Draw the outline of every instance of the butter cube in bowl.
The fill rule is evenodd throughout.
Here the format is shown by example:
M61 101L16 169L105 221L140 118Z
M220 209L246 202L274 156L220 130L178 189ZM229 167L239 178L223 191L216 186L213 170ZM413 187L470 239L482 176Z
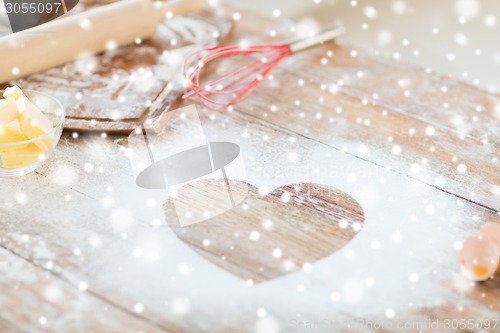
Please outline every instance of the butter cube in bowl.
M0 92L4 98L0 100L0 176L21 176L33 171L42 165L53 152L62 134L65 114L62 104L56 99L44 93L28 90L22 90L15 85Z

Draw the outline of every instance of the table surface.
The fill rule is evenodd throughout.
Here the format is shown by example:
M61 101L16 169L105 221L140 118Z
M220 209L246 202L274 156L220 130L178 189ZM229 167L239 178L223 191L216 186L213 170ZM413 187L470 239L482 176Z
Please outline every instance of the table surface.
M246 172L245 180L252 186L250 213L215 219L210 228L176 228L169 222L166 192L138 188L127 152L127 136L65 133L53 157L37 171L21 178L1 179L0 226L0 332L335 332L376 332L372 323L385 323L388 332L446 331L445 326L433 331L428 322L438 320L442 326L452 319L471 319L478 324L500 319L500 285L497 279L473 285L458 274L457 253L461 241L488 221L500 223L499 120L500 98L448 77L339 42L314 48L285 60L250 96L231 110L213 111L198 107L198 115L208 140L234 142L240 146ZM244 12L227 43L277 41L289 34L290 22L265 18ZM179 148L190 141L194 128L171 122L172 145ZM259 242L251 230L268 219L275 227L276 234L266 233ZM328 228L318 223L358 221L356 233L336 224ZM287 188L293 195L288 207L279 199ZM286 264L287 253L295 254L297 261ZM216 184L208 184L207 192L219 193ZM296 194L290 184L300 184L303 190ZM227 242L232 235L242 235L241 241ZM211 70L217 71L230 65L225 61ZM447 331L478 331L474 329L451 328ZM325 188L330 190L324 197L319 194Z

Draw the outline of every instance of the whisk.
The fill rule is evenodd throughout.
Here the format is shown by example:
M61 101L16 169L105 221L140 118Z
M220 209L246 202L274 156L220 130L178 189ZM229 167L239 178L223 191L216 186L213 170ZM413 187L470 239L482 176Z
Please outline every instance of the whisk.
M340 35L344 32L344 27L334 25L323 29L311 36L286 43L278 44L243 46L223 46L213 47L194 52L185 59L183 71L189 84L183 98L198 96L204 105L213 109L224 109L244 99L262 80L268 74L284 59L292 54L333 39ZM249 63L220 77L205 84L200 83L201 72L208 62L225 57L242 56L255 56L259 56Z

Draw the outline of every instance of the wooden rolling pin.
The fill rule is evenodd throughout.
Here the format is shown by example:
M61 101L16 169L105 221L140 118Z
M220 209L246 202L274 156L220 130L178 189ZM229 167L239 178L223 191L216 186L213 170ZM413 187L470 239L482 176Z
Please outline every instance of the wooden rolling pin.
M30 29L0 38L0 82L5 82L70 62L82 56L98 53L106 50L111 46L120 46L134 42L138 38L146 38L152 36L161 22L167 17L192 13L203 8L203 0L174 0L164 1L142 0L125 0L96 8L74 15L64 17Z

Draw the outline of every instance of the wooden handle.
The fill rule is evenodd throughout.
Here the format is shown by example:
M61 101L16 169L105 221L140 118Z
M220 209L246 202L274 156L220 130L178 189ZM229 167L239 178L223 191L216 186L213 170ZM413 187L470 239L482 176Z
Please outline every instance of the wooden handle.
M321 44L334 39L344 33L345 29L341 26L334 25L325 28L321 30L314 35L313 36L293 41L289 43L290 49L292 53L298 52L308 48L316 45Z
M157 27L166 16L187 14L200 10L203 5L203 0L173 0L169 1L135 0L126 0L86 11L82 13L55 20L34 28L0 38L0 82L5 82L70 62L82 56L105 51L110 44L120 46L134 42L138 38L144 38L152 36L155 32Z

